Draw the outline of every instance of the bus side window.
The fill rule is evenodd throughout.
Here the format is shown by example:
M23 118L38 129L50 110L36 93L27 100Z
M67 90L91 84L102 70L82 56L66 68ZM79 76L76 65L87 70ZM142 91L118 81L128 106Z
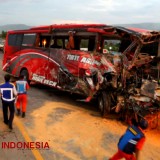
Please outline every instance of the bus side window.
M83 38L82 40L81 38L80 45L80 50L83 51L88 51L88 46L89 40L85 38Z
M11 46L20 47L22 42L23 36L23 34L9 34L8 39L8 45Z
M49 47L54 48L63 48L63 43L61 39L52 39L51 44L51 46Z
M89 38L88 47L88 51L94 51L95 47L95 37L91 37Z
M50 44L50 42L51 36L40 36L40 47L45 48L49 48Z
M27 33L23 35L22 46L27 47L29 47L34 46L36 37L36 34L34 33L29 34L31 33L29 33Z
M80 39L81 41L80 37L75 36L74 38L75 46L75 50L80 50Z

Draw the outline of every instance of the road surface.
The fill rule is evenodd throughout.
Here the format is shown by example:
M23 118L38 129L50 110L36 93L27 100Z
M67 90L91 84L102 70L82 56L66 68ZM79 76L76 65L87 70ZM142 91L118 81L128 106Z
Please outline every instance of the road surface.
M117 143L119 138L123 133L126 129L127 126L121 122L114 119L102 119L98 110L96 103L85 103L76 101L80 97L65 92L61 92L41 85L32 84L30 89L28 92L28 102L26 118L16 117L16 120L20 122L22 127L17 126L26 141L40 142L49 144L49 149L39 149L38 152L41 158L45 160L108 160L109 157L117 151ZM151 131L147 130L146 135L147 139L144 148L142 152L142 160L160 160L160 146L159 142L160 138L160 127L156 130ZM0 78L0 82L3 82L3 78L4 72L0 70L2 76ZM3 55L4 54L0 53L0 59L2 60ZM39 159L37 155L35 153L35 159ZM18 125L15 121L13 125Z

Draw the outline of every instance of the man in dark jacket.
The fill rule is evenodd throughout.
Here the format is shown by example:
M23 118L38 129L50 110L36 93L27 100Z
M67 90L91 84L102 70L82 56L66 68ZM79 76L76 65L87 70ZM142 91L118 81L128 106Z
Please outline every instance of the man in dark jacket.
M6 82L0 85L0 90L2 102L3 113L4 123L9 126L10 129L12 129L12 123L14 118L14 114L15 110L14 105L15 97L17 96L17 92L14 84L13 84L9 82L10 80L10 75L8 74L7 73L4 77L5 81ZM8 109L9 107L10 114L9 118L8 116Z
M123 158L125 158L127 160L139 160L139 157L140 149L141 151L144 144L145 140L145 136L142 130L146 129L148 127L148 123L145 119L139 120L141 121L137 123L135 119L132 120L132 125L128 127L124 135L122 135L118 143L118 152L111 158L108 160L119 160Z

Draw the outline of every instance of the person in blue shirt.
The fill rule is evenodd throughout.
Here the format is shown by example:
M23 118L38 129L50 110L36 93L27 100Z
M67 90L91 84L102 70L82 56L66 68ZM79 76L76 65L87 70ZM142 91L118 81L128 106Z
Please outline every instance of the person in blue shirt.
M142 149L145 142L145 136L142 130L143 130L147 129L148 125L148 123L145 119L141 119L138 123L135 119L132 119L132 125L129 126L126 131L121 137L119 140L118 145L118 149L117 153L116 153L108 160L119 160L124 158L126 160L139 160L140 158L140 152Z
M9 126L10 129L13 129L12 126L13 121L14 117L15 108L14 105L15 97L17 96L17 92L14 84L10 83L10 78L11 78L9 74L6 74L4 77L5 83L1 84L0 86L0 90L2 103L3 113L4 123ZM10 114L8 114L8 107L9 109Z

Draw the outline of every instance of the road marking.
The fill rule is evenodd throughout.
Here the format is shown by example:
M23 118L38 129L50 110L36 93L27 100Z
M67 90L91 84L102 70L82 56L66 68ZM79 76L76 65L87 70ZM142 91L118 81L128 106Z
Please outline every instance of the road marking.
M16 117L14 119L16 125L22 134L26 142L32 142L32 141L27 132L24 126L20 120ZM42 156L38 150L32 149L34 150L31 150L33 154L36 159L37 160L44 160Z

